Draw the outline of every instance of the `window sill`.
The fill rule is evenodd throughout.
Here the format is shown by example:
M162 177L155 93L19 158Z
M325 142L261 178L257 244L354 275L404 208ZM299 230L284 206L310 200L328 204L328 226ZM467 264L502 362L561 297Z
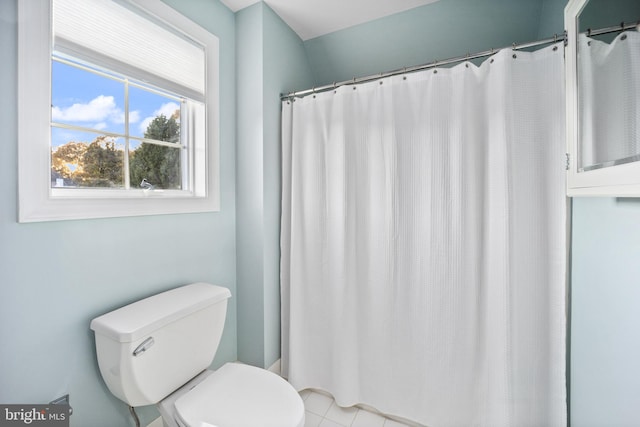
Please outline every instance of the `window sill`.
M19 209L19 221L23 223L34 222L121 217L134 216L212 212L219 211L218 201L214 199L205 197L198 197L182 192L168 196L165 194L161 196L157 193L153 195L148 193L139 198L139 191L124 191L120 193L138 193L138 198L134 194L126 196L104 195L91 196L86 193L84 198L66 196L48 197L36 204L25 203L21 202ZM102 193L94 190L90 193Z

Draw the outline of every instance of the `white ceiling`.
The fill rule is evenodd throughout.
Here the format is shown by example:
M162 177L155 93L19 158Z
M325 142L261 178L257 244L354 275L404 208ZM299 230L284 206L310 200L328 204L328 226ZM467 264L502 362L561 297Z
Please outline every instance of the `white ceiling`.
M434 2L439 0L264 0L302 39L306 40L393 14ZM235 12L260 1L261 0L221 0L225 5Z

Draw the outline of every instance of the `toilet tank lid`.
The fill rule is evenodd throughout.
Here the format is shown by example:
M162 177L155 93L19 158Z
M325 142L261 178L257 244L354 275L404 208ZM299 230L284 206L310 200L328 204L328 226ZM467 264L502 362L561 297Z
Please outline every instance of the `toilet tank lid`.
M166 325L209 306L228 299L231 295L230 291L224 287L203 283L195 283L167 291L135 302L100 316L91 321L90 328L97 334L101 334L119 342L130 342L135 341Z

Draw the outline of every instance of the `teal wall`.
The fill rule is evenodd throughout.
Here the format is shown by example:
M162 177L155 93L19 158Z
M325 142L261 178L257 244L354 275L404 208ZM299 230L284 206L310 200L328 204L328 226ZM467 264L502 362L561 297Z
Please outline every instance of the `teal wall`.
M630 427L639 425L640 387L640 199L590 198L573 198L571 365L571 427Z
M578 21L580 31L585 31L589 29L596 29L619 25L621 22L632 23L640 21L640 1L636 0L590 0L581 13ZM612 40L613 36L611 36L608 40Z
M515 42L524 42L537 40L543 0L443 0L306 41L305 46L314 75L316 85L321 85L425 63L510 45ZM557 31L562 32L562 24Z
M541 11L538 33L538 39L542 39L550 37L556 34L560 35L563 34L564 28L564 9L567 3L567 0L542 0Z
M225 332L213 366L237 358L236 332L235 177L235 16L217 0L172 0L167 2L220 38L220 111L221 211L217 213L17 224L17 117L16 113L17 59L16 28L17 0L1 0L0 6L0 123L2 134L0 152L0 323L0 403L45 403L69 392L74 410L70 425L77 427L122 427L132 425L126 405L113 397L104 385L97 367L93 336L88 324L93 317L142 297L193 281L205 281L229 287L234 297L230 302ZM147 421L156 414L155 409L142 410L142 419Z
M238 332L238 358L244 362L257 366L264 367L264 299L263 284L264 280L263 245L264 239L263 212L263 81L262 77L263 53L262 4L257 4L251 7L246 8L236 14L237 66L237 160L237 230Z
M241 361L262 367L268 367L280 358L280 294L279 285L280 175L280 105L279 94L293 87L307 87L313 84L302 41L265 3L259 3L237 12L236 18L237 50L238 137L237 176L237 243L238 319L238 356Z
M184 283L202 280L230 287L232 294L225 333L214 366L236 359L266 368L279 357L279 320L280 108L278 94L459 55L562 33L564 0L446 0L303 42L262 2L234 15L217 0L164 0L219 37L221 50L221 209L220 213L26 224L17 224L16 0L1 0L0 9L0 109L0 128L3 132L0 166L1 194L0 221L0 403L45 402L69 392L74 410L72 426L115 427L132 425L126 407L106 390L96 366L93 337L88 328L90 318L126 303ZM607 198L575 199L573 207L571 402L572 427L637 424L637 408L640 398L638 311L638 255L640 248L640 201ZM156 416L155 409L141 410L144 422Z

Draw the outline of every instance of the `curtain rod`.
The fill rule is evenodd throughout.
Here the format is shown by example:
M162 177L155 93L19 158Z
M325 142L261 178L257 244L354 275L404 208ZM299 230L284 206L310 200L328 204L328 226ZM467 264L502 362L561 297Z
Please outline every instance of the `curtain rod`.
M420 71L440 66L447 65L479 58L490 56L504 49L520 50L533 47L564 41L566 46L567 37L566 32L561 35L556 34L552 37L535 41L519 44L513 43L512 45L497 49L492 49L477 53L454 57L440 61L434 61L430 63L398 69L369 76L361 77L312 88L307 90L291 92L287 94L281 94L280 99L283 100L301 97L311 94L325 92L343 86L360 84L402 74ZM617 32L621 32L630 29L635 28L640 31L640 23L626 24L623 21L619 26L609 27L596 30L587 30L584 34L591 36L602 35Z

